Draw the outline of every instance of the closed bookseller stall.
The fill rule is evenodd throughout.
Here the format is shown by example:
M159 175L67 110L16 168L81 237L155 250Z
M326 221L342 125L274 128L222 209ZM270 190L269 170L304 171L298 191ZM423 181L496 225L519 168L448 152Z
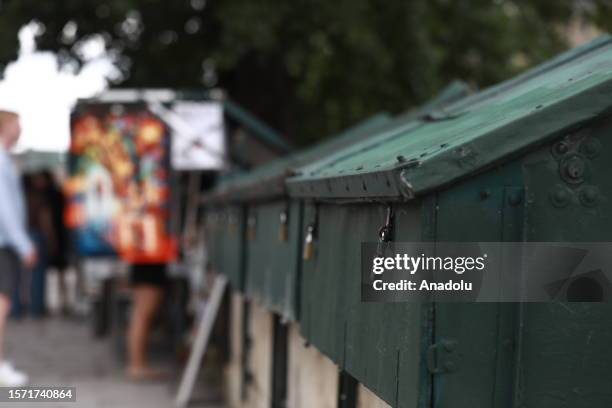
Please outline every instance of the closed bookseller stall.
M427 115L416 124L383 132L296 170L287 183L290 198L304 201L300 329L306 339L393 407L612 407L611 376L609 371L612 307L604 303L449 303L442 302L400 303L369 303L361 301L360 243L381 241L486 242L538 242L612 241L612 184L607 180L612 168L612 41L606 36L560 56L517 77Z

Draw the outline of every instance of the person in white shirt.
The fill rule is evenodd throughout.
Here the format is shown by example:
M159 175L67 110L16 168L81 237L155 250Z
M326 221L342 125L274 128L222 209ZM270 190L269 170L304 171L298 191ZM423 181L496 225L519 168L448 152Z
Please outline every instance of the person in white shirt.
M11 387L22 386L28 383L28 375L18 371L4 357L4 336L7 318L11 307L11 296L14 291L18 276L23 268L30 268L35 265L37 257L35 248L28 236L26 221L26 213L21 185L17 172L10 156L10 151L18 140L21 132L18 115L12 112L0 110L0 386L7 386Z

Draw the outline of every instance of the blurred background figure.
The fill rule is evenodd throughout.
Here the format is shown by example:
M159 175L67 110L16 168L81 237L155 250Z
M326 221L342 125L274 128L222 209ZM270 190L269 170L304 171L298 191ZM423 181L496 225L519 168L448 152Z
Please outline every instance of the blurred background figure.
M39 316L42 315L43 306L34 303L44 302L44 294L36 293L39 291L34 289L34 285L44 288L44 282L40 281L45 279L47 265L46 252L49 245L44 236L44 228L48 228L49 218L49 213L45 203L44 195L36 188L36 174L25 174L23 177L23 187L25 199L25 205L27 217L27 226L29 237L35 248L38 256L35 264L30 268L23 271L17 276L17 280L13 294L11 312L11 317L19 319L28 314L37 315L34 311L34 307L38 308Z
M66 287L63 273L67 265L67 238L62 218L63 204L63 196L52 175L49 171L43 170L24 175L23 180L27 210L28 230L31 240L35 245L38 256L37 261L31 270L25 271L19 278L13 296L11 316L19 318L26 314L39 318L47 314L46 284L48 268L55 268L58 272L59 280L58 285L60 306L66 314Z
M63 220L65 205L65 200L64 195L56 179L50 171L44 170L37 175L38 183L44 195L48 213L50 218L47 224L46 237L49 243L47 250L48 262L48 268L54 269L58 276L59 302L59 306L62 314L66 315L69 313L68 302L68 289L66 279L67 269L69 265L69 241L68 232Z
M0 252L0 386L22 386L28 383L28 375L18 371L5 359L3 345L7 317L10 309L10 298L15 290L18 279L23 267L30 269L36 264L37 256L35 247L29 238L26 227L26 210L22 192L16 170L10 157L9 152L19 138L21 132L18 115L12 112L0 111L0 198Z
M128 366L126 371L129 378L137 381L154 379L163 377L164 372L151 368L147 360L146 351L150 333L157 312L162 302L167 284L167 264L146 264L131 264L130 279L132 287L132 310L127 335Z
M33 317L43 317L46 312L46 276L50 260L56 258L59 251L59 246L53 218L51 190L53 181L49 173L45 171L39 171L29 176L26 185L26 199L28 211L29 230L31 238L35 245L39 256L36 265L32 268L29 281L26 286L25 295L28 299L29 311Z

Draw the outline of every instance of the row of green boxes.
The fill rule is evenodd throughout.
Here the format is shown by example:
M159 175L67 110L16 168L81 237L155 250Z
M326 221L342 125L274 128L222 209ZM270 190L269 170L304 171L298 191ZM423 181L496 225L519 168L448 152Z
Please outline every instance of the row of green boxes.
M510 80L466 97L464 88L455 86L422 108L394 118L383 114L372 118L319 145L229 179L202 200L207 208L206 229L212 268L229 276L232 286L287 319L297 321L304 337L341 367L394 407L611 407L612 306L604 303L499 303L477 304L437 303L361 303L360 243L378 241L381 230L388 226L394 241L468 242L473 241L612 241L612 95L612 37L605 36L565 53Z

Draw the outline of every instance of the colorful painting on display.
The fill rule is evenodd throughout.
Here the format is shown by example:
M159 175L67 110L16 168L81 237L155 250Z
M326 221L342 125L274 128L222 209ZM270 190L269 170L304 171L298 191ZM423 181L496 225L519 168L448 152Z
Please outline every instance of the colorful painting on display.
M166 125L142 105L89 104L81 107L73 114L71 126L70 175L66 187L68 202L66 213L66 221L72 230L77 253L82 256L104 256L115 255L130 263L145 263L166 262L176 258L176 240L169 231L170 193L169 188L169 133Z

